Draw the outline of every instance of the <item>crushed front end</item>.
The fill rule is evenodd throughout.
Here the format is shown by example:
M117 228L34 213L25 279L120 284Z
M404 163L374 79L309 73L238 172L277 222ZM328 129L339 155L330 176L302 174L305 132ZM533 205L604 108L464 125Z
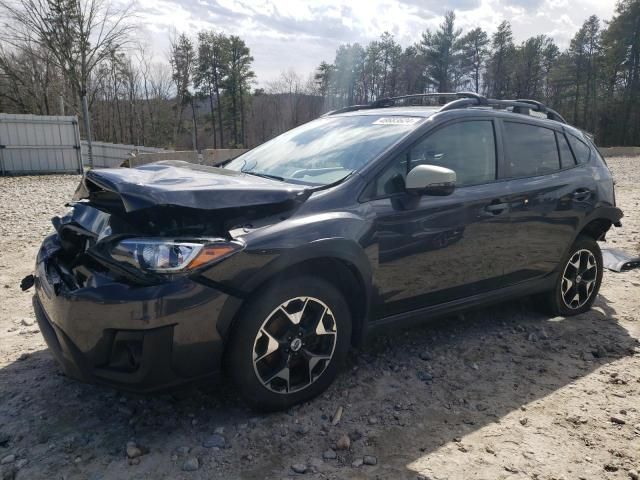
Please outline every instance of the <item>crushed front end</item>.
M145 168L92 171L85 176L67 215L52 219L56 232L45 239L38 253L34 275L23 280L23 289L35 285L34 307L38 323L48 345L67 375L81 380L107 384L131 391L151 391L213 375L219 371L223 349L223 340L218 323L231 296L228 290L202 274L223 260L242 251L245 245L242 240L231 235L233 229L242 231L247 222L271 222L282 217L298 203L299 191L259 179L245 179L242 174L222 174L174 165L151 165ZM230 303L239 304L235 296Z
M187 276L176 276L160 279L147 278L97 259L91 251L97 239L94 231L84 229L77 221L64 224L58 224L58 232L46 238L38 254L34 276L36 291L33 302L38 323L48 345L67 375L82 380L113 385L126 390L149 391L215 374L219 367L223 346L215 323L228 296L222 292L198 282ZM81 218L91 207L76 205L68 220ZM106 214L96 211L96 218Z

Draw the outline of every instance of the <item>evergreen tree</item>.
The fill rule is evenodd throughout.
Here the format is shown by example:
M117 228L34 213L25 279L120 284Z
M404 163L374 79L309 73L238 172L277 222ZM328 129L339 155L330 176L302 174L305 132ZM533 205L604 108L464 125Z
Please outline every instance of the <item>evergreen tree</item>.
M499 24L497 31L492 35L491 54L488 62L487 75L487 85L489 95L498 98L504 98L512 95L512 72L515 50L510 22L504 21Z
M241 38L237 36L231 35L228 39L228 48L227 63L225 69L226 74L224 82L226 92L228 97L227 101L229 115L228 120L233 137L233 147L237 148L242 147L246 144L245 135L245 124L246 120L245 115L245 105L247 100L250 87L249 86L256 74L250 69L253 59L249 49Z
M473 29L463 36L461 40L463 48L463 68L470 78L473 88L476 93L480 93L480 83L482 70L484 69L487 56L489 52L488 48L489 40L487 33L479 27Z
M400 58L397 74L397 86L398 94L413 94L423 92L426 86L423 71L423 62L417 46L410 46L405 49Z
M528 39L515 49L513 60L514 65L513 76L513 87L516 98L526 98L539 99L543 97L545 78L545 50L552 41L547 37L543 35L539 35Z
M193 45L191 41L186 34L181 34L171 42L170 58L170 62L172 69L172 79L175 85L176 91L176 117L174 127L174 145L177 141L178 134L182 131L182 118L185 104L191 103L193 111L193 100L189 88L192 83L196 57ZM195 112L193 112L194 117L195 119Z
M428 84L440 92L447 92L455 90L460 82L461 76L462 45L461 38L462 31L455 28L455 15L454 11L448 11L445 15L444 21L436 32L427 31L423 33L419 48L424 58L426 79Z
M225 79L225 69L228 61L227 57L229 53L229 40L224 34L213 31L203 31L198 34L198 56L197 67L194 78L196 86L209 100L213 138L213 146L217 149L216 120L216 111L220 143L220 147L224 149L223 112L221 98L221 93Z
M617 5L615 16L609 23L607 28L603 34L603 62L605 66L605 84L606 106L602 110L600 122L603 126L603 143L608 144L631 145L640 143L640 0L620 0Z

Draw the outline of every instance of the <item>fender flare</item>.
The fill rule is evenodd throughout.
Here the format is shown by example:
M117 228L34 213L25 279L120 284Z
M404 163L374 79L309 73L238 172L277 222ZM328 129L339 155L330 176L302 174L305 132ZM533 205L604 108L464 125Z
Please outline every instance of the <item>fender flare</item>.
M576 229L571 243L564 250L562 258L564 258L568 253L571 247L578 237L583 231L587 225L594 221L601 220L610 221L612 225L621 226L620 220L623 216L622 210L614 206L608 205L600 206L596 208L587 216L584 219ZM559 263L557 268L553 270L553 275L559 274L559 269L563 267Z
M371 264L362 247L356 242L342 238L326 238L285 250L242 285L236 286L242 294L240 297L230 296L225 303L220 313L216 327L223 338L227 338L237 314L253 292L266 282L289 269L311 260L331 258L341 261L352 266L364 287L365 305L363 318L358 320L361 328L354 338L356 342L360 342L366 331L366 325L372 298L372 271Z
M574 241L578 236L584 230L586 226L595 221L600 220L605 220L610 221L613 226L621 226L620 220L623 216L622 210L614 206L604 205L606 206L600 206L595 209L587 216L584 219L576 230Z

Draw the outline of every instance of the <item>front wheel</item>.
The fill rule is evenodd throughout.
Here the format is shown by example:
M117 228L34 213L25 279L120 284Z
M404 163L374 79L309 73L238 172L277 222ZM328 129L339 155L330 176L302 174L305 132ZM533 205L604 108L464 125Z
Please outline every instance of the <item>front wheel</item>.
M594 239L584 236L579 236L571 248L560 267L560 275L553 290L547 294L547 306L551 313L556 315L569 316L580 314L590 309L598 293L602 281L603 269L602 255L598 244Z
M342 294L330 284L320 278L297 276L281 282L276 282L259 292L249 303L235 323L227 350L227 372L237 385L245 398L255 407L262 410L272 410L283 409L317 396L328 387L335 377L350 345L351 321L349 309Z

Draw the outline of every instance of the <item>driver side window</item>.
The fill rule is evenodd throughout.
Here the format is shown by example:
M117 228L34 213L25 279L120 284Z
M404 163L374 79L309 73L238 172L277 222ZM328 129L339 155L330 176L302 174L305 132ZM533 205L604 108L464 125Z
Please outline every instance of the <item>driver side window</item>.
M419 165L433 165L445 167L454 171L457 177L456 186L460 187L485 183L495 180L496 176L496 159L495 138L492 120L473 120L452 124L441 128L429 134L408 150L399 155L376 180L375 195L379 197L404 191L405 179L408 172Z

